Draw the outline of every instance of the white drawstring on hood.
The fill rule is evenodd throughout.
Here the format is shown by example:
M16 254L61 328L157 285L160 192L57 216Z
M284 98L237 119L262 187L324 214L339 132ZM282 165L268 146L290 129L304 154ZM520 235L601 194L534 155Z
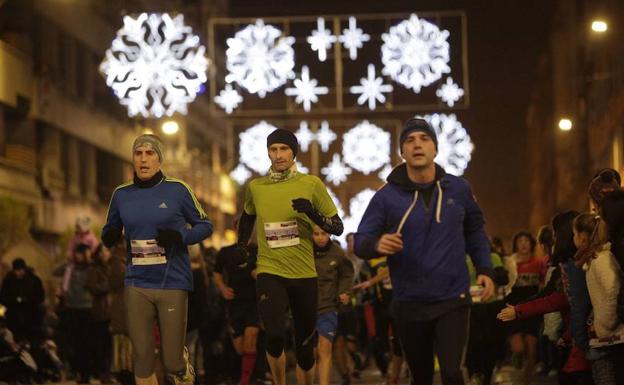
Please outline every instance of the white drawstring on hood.
M439 179L436 183L438 190L438 198L436 208L436 221L437 223L441 223L441 211L442 201L443 191L441 187L441 186Z
M419 191L415 189L413 201L404 213L400 222L398 226L397 231L399 233L401 232L409 216L413 210L416 204L418 199ZM441 187L440 180L436 181L436 185L438 189L438 197L436 205L436 222L441 224L441 211L442 205L443 191Z

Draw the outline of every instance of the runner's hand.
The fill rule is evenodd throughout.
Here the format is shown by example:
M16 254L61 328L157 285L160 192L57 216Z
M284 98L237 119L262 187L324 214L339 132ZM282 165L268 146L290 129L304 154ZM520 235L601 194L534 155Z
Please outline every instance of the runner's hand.
M403 249L403 244L402 237L401 233L395 233L391 234L383 234L377 243L376 250L378 254L387 256L395 254Z
M235 297L235 293L233 289L230 287L225 286L225 287L222 288L221 292L224 299L229 300L233 299Z
M302 198L292 199L292 209L300 213L306 213L304 214L310 213L314 210L312 204L308 199Z
M101 237L104 245L105 246L109 248L113 246L118 242L122 235L122 231L120 229L113 227L109 227L106 232L103 233Z
M494 295L495 287L494 283L490 277L486 275L478 275L477 277L476 284L484 287L484 289L481 295L481 300L485 302L486 301L487 301Z
M182 244L182 236L180 232L176 230L170 229L158 229L158 234L156 237L157 244L162 247L167 247L172 246L178 244Z
M342 304L345 305L349 303L350 296L348 294L344 293L339 295L339 299Z
M500 311L497 316L498 319L505 322L506 321L512 321L516 319L516 312L514 306L507 304L505 308Z

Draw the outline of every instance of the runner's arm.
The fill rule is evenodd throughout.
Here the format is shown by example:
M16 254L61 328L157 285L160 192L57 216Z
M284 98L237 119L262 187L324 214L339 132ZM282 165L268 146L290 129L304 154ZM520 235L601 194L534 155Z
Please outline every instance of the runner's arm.
M183 244L189 245L198 243L212 235L213 229L213 224L208 219L206 214L190 188L185 188L181 206L184 217L187 223L191 225L190 229L185 228L180 230Z
M256 219L256 215L252 215L248 214L244 210L240 218L238 225L238 245L247 246L251 237Z
M324 215L314 208L310 200L303 198L299 198L292 200L292 207L295 211L306 214L312 221L326 232L335 235L341 235L344 229L343 223L338 214L336 214L330 217Z
M102 234L101 238L104 245L109 248L115 245L122 235L122 231L123 225L122 223L118 205L116 199L116 195L117 190L115 190L112 195L107 214L106 224L104 226L102 230ZM69 250L69 255L73 255L73 250Z

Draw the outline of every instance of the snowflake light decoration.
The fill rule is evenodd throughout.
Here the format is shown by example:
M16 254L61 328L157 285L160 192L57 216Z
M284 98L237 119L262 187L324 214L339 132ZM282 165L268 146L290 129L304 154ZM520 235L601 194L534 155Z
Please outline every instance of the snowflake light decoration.
M351 60L357 60L357 50L363 47L363 43L370 40L370 35L362 32L364 31L360 28L357 28L357 22L355 17L349 17L349 29L343 29L343 33L339 37L339 42L343 44L345 48L349 50L349 55Z
M152 14L142 13L136 19L129 16L123 18L124 25L117 33L100 66L100 71L106 76L106 84L113 89L121 104L127 106L129 117L138 116L159 118L165 115L172 116L175 112L187 114L187 104L193 101L201 86L206 80L208 61L205 56L205 48L200 45L199 37L192 33L192 29L184 24L183 14L172 18L167 14Z
M303 152L307 152L309 148L310 143L314 140L316 136L313 132L309 130L308 123L305 121L301 121L299 127L299 128L295 135L299 144L300 148Z
M343 219L344 228L343 235L346 239L346 234L356 232L360 222L372 198L375 194L375 190L368 188L361 191L352 198L349 203L349 215Z
M252 174L244 165L240 164L238 164L236 168L229 173L230 177L240 185L243 185L252 175Z
M324 62L327 57L327 51L337 40L336 36L333 35L330 30L325 28L325 22L324 18L320 17L317 20L317 29L312 31L311 36L307 37L307 41L311 46L312 51L318 51L318 55L319 61Z
M239 161L252 170L263 175L267 172L271 165L270 161L267 155L266 140L267 136L278 128L264 121L262 121L239 134Z
M317 86L318 82L316 79L310 78L308 66L302 66L301 79L295 79L293 83L294 87L285 88L285 94L288 96L296 96L295 101L299 104L303 103L304 111L309 112L311 107L311 103L316 103L318 100L318 95L323 95L328 94L329 90L328 87L321 86Z
M266 94L280 87L295 76L293 69L295 64L293 45L296 38L289 36L283 36L280 30L270 25L265 25L262 19L258 19L255 24L249 25L242 30L237 32L233 38L228 38L226 42L228 47L226 51L226 67L229 72L225 79L228 83L235 82L253 94L258 94L259 97L264 98Z
M388 164L384 166L384 167L378 174L379 179L380 179L385 182L387 178L390 174L392 172L393 168L390 164Z
M365 120L354 127L343 135L343 147L342 152L345 163L351 167L367 175L371 172L376 170L390 162L390 134L379 127Z
M333 184L333 185L337 186L341 183L346 181L348 176L352 173L352 170L343 163L340 159L340 154L333 154L332 161L325 167L321 168L321 173L326 176L326 181Z
M412 14L408 20L404 20L397 25L390 28L388 33L382 34L383 43L381 48L383 68L382 73L389 76L395 81L412 90L416 93L420 92L421 88L427 86L441 78L442 74L451 72L448 63L450 59L448 38L450 33L445 30L441 30L435 25Z
M361 105L368 101L368 106L370 110L375 110L377 101L384 103L386 99L383 93L387 93L392 92L393 88L391 84L383 84L383 78L375 76L375 67L373 64L369 64L367 78L361 78L359 86L354 86L350 87L350 92L353 94L360 94L360 95L357 101L359 105Z
M322 152L327 152L332 142L337 139L336 133L329 128L329 123L326 121L322 121L320 129L316 132L316 141L320 144Z
M455 83L451 77L448 77L446 80L436 92L436 95L450 107L453 107L455 103L462 98L464 94L464 90Z
M301 162L297 160L296 162L295 162L297 166L297 170L302 173L307 174L309 173L309 168L305 167Z
M466 130L458 120L454 114L433 114L422 117L427 120L436 131L438 142L438 154L434 160L449 173L458 176L462 176L470 161L474 146Z
M231 84L227 84L223 90L216 96L214 98L215 103L216 103L225 110L227 114L231 114L238 106L243 100L242 96L238 92L238 91L232 88Z
M340 201L333 191L328 187L326 187L328 193L337 209L337 212L340 218L344 218L344 211L343 209Z

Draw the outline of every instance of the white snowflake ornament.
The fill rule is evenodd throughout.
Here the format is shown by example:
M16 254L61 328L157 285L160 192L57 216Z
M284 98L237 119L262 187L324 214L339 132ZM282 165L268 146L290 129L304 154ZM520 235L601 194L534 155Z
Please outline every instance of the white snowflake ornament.
M328 94L329 90L328 87L321 86L317 86L318 82L316 79L310 78L308 66L302 66L301 78L293 80L294 87L285 88L285 94L288 96L295 96L296 103L303 104L304 111L309 112L311 108L311 104L318 102L318 95L323 95Z
M324 18L320 17L317 20L317 29L312 31L311 36L307 37L307 42L311 45L311 49L318 52L319 61L324 62L327 57L327 51L338 39L332 34L330 30L325 28L325 22Z
M306 121L301 121L299 127L299 128L295 135L299 144L300 148L303 152L307 152L309 148L310 143L316 138L315 134L310 130Z
M214 97L214 101L222 108L226 111L227 114L231 114L238 106L243 100L242 96L238 92L238 91L232 88L231 84L226 84L225 89L221 91L218 95Z
M341 183L346 181L348 176L352 173L352 170L343 163L340 158L340 154L333 154L332 161L329 162L329 164L321 169L321 173L326 176L326 181L333 184L333 185L337 186Z
M270 159L267 154L266 140L268 135L278 128L264 121L262 121L242 132L239 136L239 161L252 170L263 175L267 172L271 165Z
M370 41L370 35L364 33L362 29L357 27L357 22L355 17L349 17L349 29L343 29L343 33L339 37L339 42L344 45L345 48L349 50L349 55L351 60L357 60L357 50L363 47L363 43Z
M385 182L390 174L392 172L393 168L390 164L386 164L383 169L377 174L379 178L380 179Z
M382 167L386 164L390 162L390 133L385 131L381 128L365 120L354 127L343 135L343 147L342 152L345 163L352 168L357 170L366 175Z
M350 87L350 92L353 94L360 94L360 95L357 101L359 105L361 105L368 101L368 106L370 110L375 110L377 101L384 103L386 99L383 93L387 93L392 92L393 88L391 84L383 84L383 78L375 76L375 67L373 64L369 64L367 78L361 78L359 86L354 86Z
M124 26L118 31L99 68L105 76L107 85L113 89L121 104L126 106L130 117L138 116L153 117L172 116L175 112L187 114L187 105L193 101L205 81L208 62L205 56L205 49L200 43L199 37L193 34L191 28L185 25L183 15L172 17L167 14L152 14L142 13L136 19L129 16L123 18Z
M320 129L316 132L316 141L320 144L322 152L327 152L331 143L337 139L336 133L330 129L328 121L322 121Z
M307 174L309 173L309 168L308 168L302 164L299 160L296 160L297 170L302 173Z
M242 30L237 32L233 38L228 38L226 42L228 47L226 51L226 67L229 72L225 79L228 83L235 82L252 94L256 94L262 98L268 93L280 87L295 76L293 69L295 64L293 45L295 41L294 37L282 35L282 31L271 25L265 25L263 20L258 19L255 24L249 25Z
M448 38L450 33L445 30L441 30L435 25L412 14L409 18L390 28L388 33L382 34L383 43L381 48L383 68L382 73L389 76L395 81L416 93L420 92L421 88L427 86L441 78L444 73L450 73L449 62L450 58Z
M464 94L464 90L455 83L451 77L448 77L445 82L440 87L436 92L437 96L450 107L453 107L455 103L462 98Z
M432 126L436 132L438 144L438 153L435 159L436 163L443 167L446 172L458 176L462 176L470 161L474 146L469 135L463 125L459 122L454 114L433 114L423 116Z
M240 185L243 185L252 175L252 174L244 165L240 164L238 164L236 168L229 173L230 177Z

